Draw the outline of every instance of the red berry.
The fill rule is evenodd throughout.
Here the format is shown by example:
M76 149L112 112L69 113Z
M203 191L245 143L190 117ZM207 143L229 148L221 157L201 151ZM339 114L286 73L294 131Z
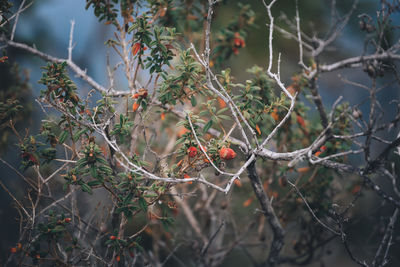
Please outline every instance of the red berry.
M188 148L187 152L189 156L190 157L192 158L196 156L198 151L197 152L197 148L193 146L192 146Z
M234 159L236 156L237 155L233 149L224 147L219 151L220 158L227 160Z
M237 47L233 47L232 50L235 55L238 55L239 52Z
M138 93L139 95L139 97L144 98L146 98L148 95L148 91L146 89L142 88L143 89L140 89Z
M116 240L117 238L117 237L113 235L111 236L110 237L111 240Z
M234 45L238 47L242 46L241 45L241 39L237 38L235 38L234 41Z
M188 174L184 174L184 178L186 179L191 178ZM186 183L191 184L192 184L192 181L190 181Z
M65 222L67 223L71 222L71 218L65 218Z
M297 115L297 121L300 126L305 127L305 122L303 118L301 116Z

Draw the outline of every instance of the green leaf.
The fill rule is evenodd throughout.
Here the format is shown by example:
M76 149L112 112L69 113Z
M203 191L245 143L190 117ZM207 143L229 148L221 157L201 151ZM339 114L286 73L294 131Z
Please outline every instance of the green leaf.
M140 208L144 211L147 212L147 206L148 208L146 200L143 198L139 198L139 200L138 200Z
M78 160L76 164L76 168L79 169L80 169L87 164L86 158L82 158Z
M230 108L226 107L224 108L223 108L219 110L218 109L217 115L218 115L228 110Z
M110 167L106 166L100 166L99 169L103 172L107 174L112 174L112 169Z
M256 125L254 121L252 120L254 119L249 118L248 121L250 126L255 129L256 127Z
M213 121L212 120L208 121L204 126L203 131L205 133L212 127Z
M93 178L97 178L98 175L97 168L94 164L92 165L90 165L90 173Z
M54 226L56 227L50 231L53 233L62 232L66 230L64 226L60 225L56 225L58 226Z
M177 127L180 126L184 125L186 122L187 121L179 121L176 125Z
M104 165L108 165L108 162L103 158L99 157L95 159L97 160L96 161Z
M157 194L153 192L150 192L144 195L146 197L158 197L158 194Z
M147 104L148 106L147 101L143 100L141 101L141 105L144 111L145 110L147 109Z
M224 120L231 120L231 117L226 115L221 114L217 116L219 117L217 118Z
M63 144L66 139L68 135L68 131L64 130L59 136L58 140L60 144Z
M186 140L183 136L182 138L178 139L175 143L175 145L178 145L182 143Z
M200 116L205 116L209 114L209 111L208 110L204 110L200 112L199 115Z
M195 97L193 96L195 95L192 95L190 101L191 99L191 103L194 108L197 104L197 101Z
M74 141L77 141L81 135L85 133L87 131L86 127L85 129L83 129L75 133L73 137Z
M102 184L103 183L97 180L92 180L94 181L89 181L87 184L88 186L93 187L97 186Z
M80 185L82 186L81 187L82 191L86 192L90 194L92 194L92 190L91 187L84 183Z

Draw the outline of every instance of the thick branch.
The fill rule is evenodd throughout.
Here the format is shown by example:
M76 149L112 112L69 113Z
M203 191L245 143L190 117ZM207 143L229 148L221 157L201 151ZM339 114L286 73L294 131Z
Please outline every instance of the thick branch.
M261 206L263 212L268 221L271 228L273 232L273 239L269 253L267 261L267 266L276 266L279 261L279 254L284 244L284 237L285 233L282 227L269 199L264 190L260 179L256 171L255 160L247 167L247 169L251 183L251 184Z

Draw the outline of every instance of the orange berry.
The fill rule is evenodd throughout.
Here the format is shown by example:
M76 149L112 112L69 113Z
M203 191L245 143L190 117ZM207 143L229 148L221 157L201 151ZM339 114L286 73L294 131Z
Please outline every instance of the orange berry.
M300 126L305 127L306 125L305 126L305 121L304 120L301 116L297 115L297 121Z
M185 133L189 132L189 130L185 128L181 128L178 132L178 134L177 132L178 137L182 137Z
M361 185L358 184L354 186L351 192L353 195L358 194L361 189Z
M134 102L132 106L133 112L136 112L140 105L136 102L135 103Z
M314 154L317 158L322 152L321 151L318 151Z
M219 106L221 109L226 107L226 102L221 98L219 97L217 98Z
M120 256L118 254L116 257L116 261L119 262L120 260Z
M135 43L132 47L132 53L134 57L139 51L143 51L147 50L147 47L146 47L140 43Z
M237 154L236 155L235 151L230 148L223 147L219 152L220 158L227 160L233 159L235 158Z
M293 96L294 96L297 90L296 89L294 85L292 84L290 85L285 89Z
M255 128L258 134L261 135L261 131L258 125L257 124Z
M165 120L165 115L166 117L165 113L161 113L161 115L160 116L162 121Z
M16 253L17 252L17 248L16 247L12 247L10 250L11 253Z
M200 145L202 149L206 152L207 152L207 148L204 146Z
M191 178L188 174L184 174L184 179L186 179ZM192 184L192 181L190 181L186 183L191 184Z
M303 168L299 168L298 167L297 172L301 173L305 173L309 171L310 169L310 167L301 167Z
M135 43L132 47L132 53L134 56L140 51L141 45L140 43Z
M242 183L241 182L238 178L234 180L235 185L239 187L242 187Z
M279 115L277 114L278 110L277 108L274 108L274 111L270 114L273 119L277 122L279 119Z
M251 198L247 199L247 200L243 202L243 207L247 207L250 206L253 201L253 198Z

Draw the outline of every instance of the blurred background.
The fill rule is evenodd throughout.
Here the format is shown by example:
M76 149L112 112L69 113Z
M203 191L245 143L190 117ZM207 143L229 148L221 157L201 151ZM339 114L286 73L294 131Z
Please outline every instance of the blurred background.
M57 57L66 58L71 21L75 20L73 60L100 84L108 86L106 63L108 53L112 61L116 54L104 45L105 40L112 37L112 28L98 22L91 9L85 10L85 0L42 0L36 2L20 16L16 31L15 41L35 46L40 50ZM20 132L27 128L33 133L38 131L40 120L45 116L35 101L43 87L36 82L41 78L42 69L39 69L47 63L21 50L7 49L9 60L6 64L0 64L0 93L1 101L11 97L19 98L25 108L24 116L19 119L16 127ZM245 48L240 50L240 54L232 57L226 65L231 66L233 75L237 82L244 82L249 75L245 70L255 65L265 67L267 63L268 40L266 23L268 23L266 11L261 1L255 0L242 1L251 5L256 14L256 27L251 30ZM377 198L372 194L363 198L355 212L361 214L360 221L350 229L349 240L356 249L355 253L361 257L375 252L367 244L377 242L381 236L381 229L373 231L366 225L372 225L383 216L389 215L385 210L380 210ZM347 57L359 55L363 47L365 35L358 27L358 15L364 13L374 16L379 2L375 0L361 0L357 9L342 34L333 45L337 48L322 55L321 62L331 63ZM356 103L368 96L366 92L343 83L338 75L354 81L365 81L368 86L367 76L361 68L344 72L339 71L327 74L320 78L319 83L320 93L325 104L329 107L341 95L351 103ZM311 35L315 31L319 37L323 37L330 25L331 6L328 0L301 0L299 4L302 30ZM0 197L0 265L8 255L10 247L17 242L19 226L17 222L18 215L9 196L1 189ZM274 54L282 53L281 74L286 84L291 84L290 77L301 70L298 66L298 43L284 38L276 33L274 41ZM0 157L13 166L18 168L20 158L15 138L1 127L0 138ZM23 196L24 187L12 169L0 161L0 178L19 198ZM333 242L331 252L327 256L326 266L354 266L338 243ZM236 1L226 1L218 11L212 27L217 30L227 22L238 9ZM377 95L388 117L396 112L395 105L390 104L391 99L399 99L400 89L394 86ZM282 11L291 19L295 16L294 0L278 0L273 10L277 18ZM224 266L246 266L246 262L241 261L241 255L233 253ZM345 14L350 8L353 1L339 0L337 4L338 13ZM74 79L82 96L87 94L90 89L87 84L77 78ZM118 90L124 90L127 86L122 74L117 77ZM400 253L398 257L391 262L389 266L400 266ZM360 106L364 114L368 117L368 106ZM12 1L15 11L22 1ZM396 133L392 131L382 138L392 138ZM400 246L396 244L390 249L400 251ZM315 112L311 109L310 116L315 116ZM278 20L278 25L284 24ZM18 63L18 70L14 64Z

